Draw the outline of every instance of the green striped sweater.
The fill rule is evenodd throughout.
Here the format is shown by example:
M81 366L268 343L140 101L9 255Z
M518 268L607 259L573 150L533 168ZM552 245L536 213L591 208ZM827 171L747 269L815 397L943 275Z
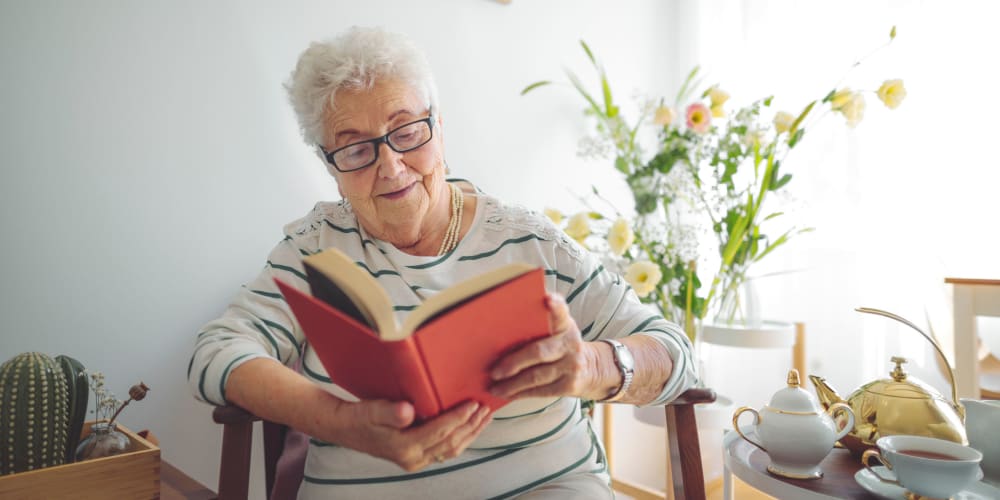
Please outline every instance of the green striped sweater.
M241 363L261 356L276 359L289 366L300 366L304 376L337 396L349 400L357 399L330 381L322 365L306 343L274 283L274 276L308 291L300 259L334 245L346 253L381 283L394 302L399 320L425 298L461 280L517 260L544 268L547 290L564 295L585 340L621 337L633 334L648 335L662 342L674 359L674 372L653 404L667 403L696 382L690 344L681 330L641 303L621 277L607 269L541 215L480 193L472 227L454 251L438 258L407 255L388 243L372 238L359 226L348 202L320 202L306 217L285 226L285 237L272 251L259 277L242 288L222 317L208 323L198 335L187 376L196 397L211 404L224 404L226 377ZM328 443L311 441L300 498L399 498L483 498L516 496L546 483L597 474L606 482L601 448L576 398L534 398L515 401L498 411L493 420L463 455L416 473L407 473L392 463Z

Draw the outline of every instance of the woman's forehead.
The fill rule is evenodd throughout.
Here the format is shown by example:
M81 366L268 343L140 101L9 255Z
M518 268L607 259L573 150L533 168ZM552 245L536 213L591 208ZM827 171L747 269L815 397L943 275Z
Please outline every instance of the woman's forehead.
M411 86L397 80L378 81L370 88L342 88L335 93L333 101L333 110L328 117L327 125L336 130L352 127L378 124L412 116L422 116L426 111L426 104L418 91Z

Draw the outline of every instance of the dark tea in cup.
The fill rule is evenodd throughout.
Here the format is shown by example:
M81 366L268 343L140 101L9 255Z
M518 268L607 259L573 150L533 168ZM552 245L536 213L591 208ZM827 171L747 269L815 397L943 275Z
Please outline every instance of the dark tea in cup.
M916 457L938 460L959 460L959 457L937 452L917 449L909 449L907 450L899 450L895 453Z

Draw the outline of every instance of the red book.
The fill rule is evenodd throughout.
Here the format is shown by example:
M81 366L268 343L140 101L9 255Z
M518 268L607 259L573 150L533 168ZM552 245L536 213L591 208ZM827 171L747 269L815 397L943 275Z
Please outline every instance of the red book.
M401 325L397 324L392 304L377 280L335 248L303 259L312 296L275 279L310 344L323 364L332 381L361 399L408 400L415 406L418 419L430 418L465 401L475 400L496 410L509 402L491 395L488 390L492 383L488 373L495 362L504 354L530 341L549 335L543 271L524 264L511 264L459 283L431 297L411 311Z

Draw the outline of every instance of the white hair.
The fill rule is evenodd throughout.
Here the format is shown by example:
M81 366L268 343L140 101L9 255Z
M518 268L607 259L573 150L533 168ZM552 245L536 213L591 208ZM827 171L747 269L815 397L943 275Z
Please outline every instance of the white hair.
M325 117L335 109L334 94L341 89L371 89L379 79L395 79L404 82L421 95L429 109L437 110L437 90L429 65L423 52L405 36L378 28L351 27L347 32L332 39L320 42L313 42L300 56L296 66L285 85L305 142L311 145L321 144L324 136Z

